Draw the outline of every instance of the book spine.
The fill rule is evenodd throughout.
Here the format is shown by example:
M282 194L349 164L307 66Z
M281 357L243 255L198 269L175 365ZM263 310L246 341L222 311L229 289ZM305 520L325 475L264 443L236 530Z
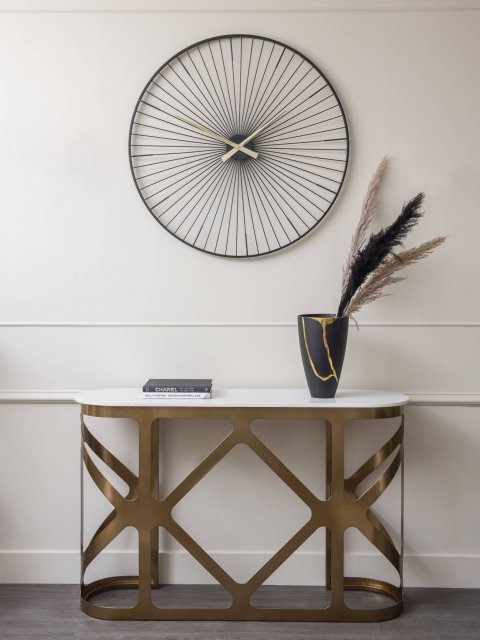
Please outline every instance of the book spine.
M208 392L198 393L177 393L173 392L163 393L158 392L154 393L143 392L143 397L147 399L156 399L154 398L163 399L210 399L212 396L212 394Z
M164 391L162 387L143 386L143 393L172 393L176 394L181 393L211 393L211 388L207 391L205 391L206 386L198 387L168 387L169 391Z

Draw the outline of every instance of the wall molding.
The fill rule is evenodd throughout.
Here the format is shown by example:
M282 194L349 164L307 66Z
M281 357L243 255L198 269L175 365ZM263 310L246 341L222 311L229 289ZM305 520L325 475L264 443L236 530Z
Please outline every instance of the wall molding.
M103 322L91 321L1 321L0 328L111 328L154 328L158 327L199 328L219 327L244 328L270 328L297 327L297 323L293 321L243 321L239 322L235 321L143 321L139 322L131 321L107 321ZM447 328L470 327L480 327L480 321L426 321L384 322L376 321L356 323L352 321L349 326L362 328L381 327L414 327L423 328L434 327Z
M327 12L379 12L394 11L398 12L441 11L480 11L480 0L23 0L0 0L0 12L21 13L25 12L40 13L54 12L69 13L111 13L134 12L208 13L212 12L219 13L244 12L260 13L269 12L280 13Z
M72 551L0 551L0 583L56 583L79 584L79 551ZM404 560L405 587L480 588L480 555L433 555L405 555ZM323 584L324 553L316 552L298 552L290 559L273 584L316 585ZM205 584L205 571L196 569L185 550L160 553L160 565L164 570L161 581L177 584ZM252 568L252 575L257 567L267 561L271 555L266 553L210 552L213 558L233 573L242 575ZM347 569L356 575L381 576L384 568L384 560L376 554L350 554ZM131 551L105 552L102 557L103 575L116 575L122 567L135 564L136 554ZM216 583L211 577L210 583Z
M78 394L80 390L0 390L0 404L75 404L74 397ZM480 406L480 392L414 392L402 391L410 397L410 401L409 406Z

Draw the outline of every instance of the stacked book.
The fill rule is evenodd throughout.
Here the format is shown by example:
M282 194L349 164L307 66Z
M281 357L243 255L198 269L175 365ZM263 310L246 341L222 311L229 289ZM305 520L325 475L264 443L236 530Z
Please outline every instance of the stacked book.
M145 399L210 399L212 396L212 379L149 379L143 387L142 394Z

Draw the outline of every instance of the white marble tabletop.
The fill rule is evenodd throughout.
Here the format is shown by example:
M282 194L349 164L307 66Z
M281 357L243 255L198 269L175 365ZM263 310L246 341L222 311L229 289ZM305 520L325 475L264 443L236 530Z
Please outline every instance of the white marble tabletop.
M339 408L359 408L363 407L372 408L398 406L407 404L409 400L408 396L400 393L386 391L364 390L349 390L339 389L335 398L323 399L313 399L306 388L258 388L254 389L242 388L214 389L212 398L207 400L195 399L168 400L164 399L144 399L140 388L116 388L82 391L75 396L75 401L81 404L88 405L113 407L118 406L136 406L217 407L276 407L307 408L313 406Z

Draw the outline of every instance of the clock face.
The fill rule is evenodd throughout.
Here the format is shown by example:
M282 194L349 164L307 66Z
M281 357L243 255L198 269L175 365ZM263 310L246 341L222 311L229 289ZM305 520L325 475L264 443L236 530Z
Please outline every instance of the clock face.
M323 73L303 55L288 46L268 38L246 35L227 35L204 40L185 49L166 62L148 82L136 105L131 124L129 146L131 170L139 193L149 211L164 228L179 239L197 249L222 256L244 258L270 253L290 245L306 235L326 216L342 187L348 162L348 129L343 109L335 92Z

